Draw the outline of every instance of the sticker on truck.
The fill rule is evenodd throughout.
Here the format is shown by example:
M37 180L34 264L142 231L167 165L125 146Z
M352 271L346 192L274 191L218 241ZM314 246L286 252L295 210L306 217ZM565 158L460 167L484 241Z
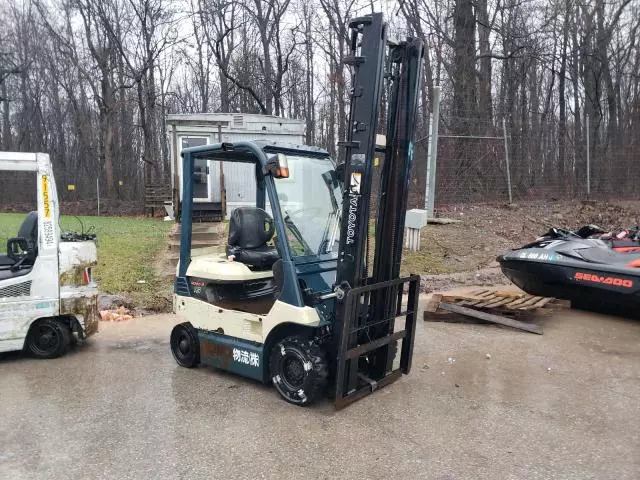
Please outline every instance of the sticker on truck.
M52 206L49 179L47 175L42 175L41 180L43 208L43 212L42 227L44 248L48 248L55 247L55 228L52 217Z

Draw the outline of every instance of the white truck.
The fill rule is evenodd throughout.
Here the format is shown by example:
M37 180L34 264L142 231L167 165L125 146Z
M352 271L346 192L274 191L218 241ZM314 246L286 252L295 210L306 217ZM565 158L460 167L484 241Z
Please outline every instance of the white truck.
M59 226L59 208L56 188L49 155L41 153L0 152L0 171L34 172L37 177L37 210L28 214L14 237L8 239L6 254L0 254L0 352L24 350L38 358L54 358L62 355L79 339L83 340L97 332L99 317L97 302L98 292L92 277L92 268L97 262L95 235L88 234L62 233Z

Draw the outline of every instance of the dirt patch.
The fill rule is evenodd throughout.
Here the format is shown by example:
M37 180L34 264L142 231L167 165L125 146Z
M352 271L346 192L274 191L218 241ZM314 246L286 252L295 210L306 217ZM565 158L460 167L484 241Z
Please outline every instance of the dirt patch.
M461 272L436 275L421 275L421 291L427 293L438 291L448 290L464 286L483 286L508 285L509 281L502 273L498 267L485 268L474 271Z

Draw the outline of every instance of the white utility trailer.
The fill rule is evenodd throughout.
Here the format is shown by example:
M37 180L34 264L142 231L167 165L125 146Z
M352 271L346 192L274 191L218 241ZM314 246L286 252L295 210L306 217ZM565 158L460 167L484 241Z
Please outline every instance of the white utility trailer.
M202 113L200 114L171 114L166 116L166 121L171 153L172 205L174 213L179 213L182 196L182 164L180 155L183 148L243 140L269 140L300 145L304 143L305 124L303 120L289 119L273 116L253 114L225 113ZM195 220L217 221L229 216L236 207L254 205L256 196L255 184L246 180L255 178L250 164L237 164L196 160L194 167L194 195L193 216Z

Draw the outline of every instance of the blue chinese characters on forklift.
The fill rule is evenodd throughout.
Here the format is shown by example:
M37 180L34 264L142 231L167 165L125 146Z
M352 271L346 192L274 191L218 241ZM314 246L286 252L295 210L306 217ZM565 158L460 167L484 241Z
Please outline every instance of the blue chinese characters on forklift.
M263 349L261 344L254 344L227 336L218 334L212 332L198 331L200 347L201 362L210 366L226 370L260 381L264 381L263 364Z

